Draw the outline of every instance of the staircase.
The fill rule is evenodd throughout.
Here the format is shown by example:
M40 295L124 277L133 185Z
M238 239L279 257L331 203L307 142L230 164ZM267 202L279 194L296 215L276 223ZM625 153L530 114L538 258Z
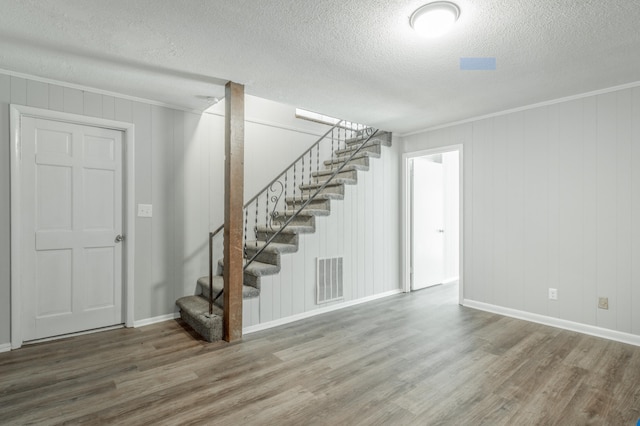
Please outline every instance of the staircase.
M344 200L345 185L357 185L358 171L368 171L370 158L380 158L382 147L391 145L391 134L343 122L339 122L262 191L245 205L243 298L259 297L261 277L280 273L281 256L297 252L301 234L315 233L316 217L331 215L331 200ZM222 259L217 262L217 275L198 278L198 295L181 297L176 301L182 319L205 339L210 342L222 339L223 297L220 297L224 285L222 275L224 264ZM215 237L222 227L210 235L210 239ZM215 300L210 313L210 299Z

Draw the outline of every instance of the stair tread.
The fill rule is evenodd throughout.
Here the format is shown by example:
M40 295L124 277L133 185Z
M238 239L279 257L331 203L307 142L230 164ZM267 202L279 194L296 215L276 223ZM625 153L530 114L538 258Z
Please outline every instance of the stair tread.
M243 284L243 298L251 298L258 297L260 293L260 290L254 287ZM214 296L218 294L224 287L224 280L223 276L218 275L213 277L213 292ZM206 301L206 293L208 293L209 287L209 276L205 276L199 278L197 282L201 288Z

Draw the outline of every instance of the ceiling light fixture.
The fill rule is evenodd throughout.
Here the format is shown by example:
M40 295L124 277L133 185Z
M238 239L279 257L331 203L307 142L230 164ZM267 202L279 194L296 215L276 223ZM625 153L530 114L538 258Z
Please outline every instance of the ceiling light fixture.
M456 4L446 1L438 1L423 5L414 12L410 18L410 24L412 28L422 35L429 37L438 37L449 31L460 16L460 9Z

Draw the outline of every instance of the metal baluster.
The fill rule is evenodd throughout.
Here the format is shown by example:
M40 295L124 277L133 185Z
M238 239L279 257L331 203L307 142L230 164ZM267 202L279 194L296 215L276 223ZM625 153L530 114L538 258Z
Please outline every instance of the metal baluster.
M317 172L316 179L316 184L319 180L319 166L320 148L320 144L319 142L316 146L316 174Z
M358 138L359 136L355 130L354 125L354 123L350 123L350 128L351 138Z
M248 223L248 209L245 209L245 213L244 234L243 255L245 263L247 260L247 253ZM256 241L257 239L257 231L256 233Z
M256 212L254 220L255 228L254 226L255 233L257 236L259 210L259 197L257 197L256 200ZM258 243L257 242L257 237L255 240L255 247L257 248Z
M300 184L301 186L304 182L303 176L304 172L304 158L302 158L302 170L300 176ZM300 189L300 200L302 200L303 196L303 192L301 187Z
M296 190L297 190L296 183L296 164L298 163L294 163L293 170L293 195L292 193L293 207L291 207L295 210Z
M309 186L311 184L312 170L312 155L313 153L311 149L309 152L309 169L308 182Z
M272 224L269 219L269 189L267 189L266 193L265 191L266 199L265 218L265 223L269 225L271 228Z
M285 215L285 219L286 221L287 213L286 215L287 209L286 200L287 196L287 192L288 176L288 169L284 174L284 198L285 202L284 205Z
M345 122L344 139L344 147L346 150L347 144L347 138L348 140L347 132L347 128L349 125L349 123L347 122Z
M333 169L333 164L335 152L334 149L334 141L335 137L334 136L334 132L332 132L331 145L331 169ZM339 126L338 129L338 138L339 140L340 133Z
M346 127L344 127L348 124L345 122L343 122L341 128L341 129L343 136L338 138L338 149L340 149L341 144L345 144L343 145L346 146Z

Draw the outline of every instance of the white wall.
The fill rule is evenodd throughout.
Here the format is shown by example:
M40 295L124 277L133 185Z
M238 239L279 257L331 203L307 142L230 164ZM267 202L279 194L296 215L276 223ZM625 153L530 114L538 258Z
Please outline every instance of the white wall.
M640 109L640 88L632 88L529 109L405 137L403 150L408 152L456 144L464 144L464 298L470 300L627 333L640 334ZM609 297L609 310L597 309L598 296ZM558 288L558 301L552 301L547 298L548 287Z
M197 278L207 273L207 232L223 223L224 130L223 103L202 115L178 110L121 97L102 94L0 73L0 207L0 346L10 341L10 194L9 107L11 103L135 123L135 183L136 203L153 203L153 218L137 218L136 224L135 318L138 322L174 314L176 298L195 292ZM247 199L292 161L327 130L326 126L293 118L295 108L248 96L246 100L245 192ZM368 266L380 273L380 252L391 264L385 274L385 282L372 280L372 272L357 274L358 285L363 286L353 297L398 284L396 245L397 227L396 204L380 206L376 204L398 195L389 193L397 176L397 156L386 156L390 161L374 165L385 174L372 174L374 181L356 194L363 206L353 211L363 217L359 232L382 224L385 247L375 247L378 258L359 260L361 269ZM356 217L348 218L344 213L326 220L359 221ZM383 199L372 185L383 186L383 177L386 185ZM291 311L299 311L297 299L292 299ZM318 248L320 253L333 253L331 248ZM363 283L365 279L376 283L370 288ZM362 237L364 241L371 242L380 237ZM385 213L365 214L368 210L378 210ZM279 316L287 315L287 309L281 307ZM286 286L273 291L283 291Z

